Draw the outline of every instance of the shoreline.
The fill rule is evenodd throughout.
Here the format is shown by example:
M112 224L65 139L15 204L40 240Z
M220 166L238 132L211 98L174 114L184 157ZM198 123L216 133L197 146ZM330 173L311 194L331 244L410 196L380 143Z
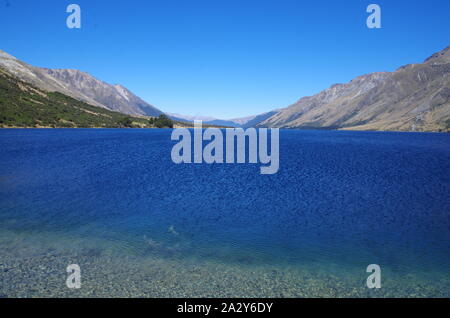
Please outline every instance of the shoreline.
M8 235L0 236L2 260L0 266L3 277L3 283L0 287L0 298L23 297L27 298L40 297L132 297L155 297L159 298L176 297L187 297L194 298L217 297L232 298L239 297L278 298L330 297L345 298L424 297L448 297L445 279L436 280L436 284L430 285L428 279L420 273L411 272L401 273L384 268L384 276L389 278L384 281L383 288L369 290L365 285L366 276L364 271L355 275L355 269L349 266L343 268L334 264L304 264L300 266L286 265L267 265L239 263L235 262L223 263L203 258L166 257L152 253L142 256L113 251L90 240L90 244L82 244L83 240L69 243L65 248L55 243L42 240L41 234L22 235L13 231L8 231ZM69 264L79 264L82 273L81 288L77 290L69 289L64 285L67 277L66 268ZM438 277L446 274L441 272Z
M166 129L189 128L194 128L194 125L189 126L189 125L184 126L175 124L173 128L166 127L162 128L154 127L31 127L9 126L8 127L0 126L0 130L15 129L33 129L37 130L41 129L45 130L58 129L65 129L69 130L84 129L133 129L137 130L148 129ZM323 129L319 128L315 129L310 128L306 129L298 128L279 128L280 130L299 131L324 131L347 132L378 132L407 133L416 133L420 134L425 133L430 133L443 134L450 133L450 128L449 130L441 131L432 130L428 131L415 131L393 130L354 130L345 128L339 129ZM204 125L203 129L209 128L232 129L240 129L256 128L254 129L265 128L269 129L273 127L249 127L245 128L237 127L228 127L216 126Z

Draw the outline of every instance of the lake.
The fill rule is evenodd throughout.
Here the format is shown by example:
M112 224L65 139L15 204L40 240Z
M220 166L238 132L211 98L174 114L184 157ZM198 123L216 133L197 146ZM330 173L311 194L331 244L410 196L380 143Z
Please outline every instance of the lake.
M260 175L260 164L174 164L171 159L171 129L1 129L0 138L0 296L7 297L450 297L450 134L416 133L280 130L280 167L277 174ZM70 289L65 286L68 264L78 264L81 269L82 288ZM368 264L378 264L381 268L381 289L369 289L366 284Z

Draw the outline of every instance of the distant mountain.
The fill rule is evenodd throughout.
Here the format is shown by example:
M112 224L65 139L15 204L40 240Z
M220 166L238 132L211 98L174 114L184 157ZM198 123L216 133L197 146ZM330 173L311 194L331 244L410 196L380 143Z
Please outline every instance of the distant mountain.
M235 128L241 127L243 128L252 127L264 120L272 116L278 112L276 111L272 111L267 113L239 118L231 119L227 120L219 119L211 117L203 116L193 116L168 113L169 117L174 120L179 121L191 122L195 120L202 120L203 124L218 126L233 127L237 127Z
M31 84L43 90L51 92L59 92L90 104L111 110L133 115L159 116L163 112L139 98L123 86L119 85L112 85L97 79L89 74L81 71L69 69L52 69L36 67L28 64L19 60L5 52L0 50L0 68L2 68L23 81Z
M374 130L423 131L448 131L450 127L450 46L445 49L433 55L420 64L405 65L394 72L381 72L360 76L345 84L337 84L313 96L302 98L297 102L258 124L259 127L271 127L290 128Z
M213 117L205 116L198 116L186 115L171 113L167 113L172 120L184 122L191 123L196 120L201 120L203 124L218 126L233 127L239 127L239 124L236 123L230 120L225 120L217 119Z
M229 127L233 127L237 128L242 126L234 121L228 120L215 119L215 120L206 121L202 122L205 124L221 126Z
M201 116L189 115L185 115L173 113L166 113L168 116L175 120L186 121L191 122L195 120L207 121L214 120L217 118L206 116Z

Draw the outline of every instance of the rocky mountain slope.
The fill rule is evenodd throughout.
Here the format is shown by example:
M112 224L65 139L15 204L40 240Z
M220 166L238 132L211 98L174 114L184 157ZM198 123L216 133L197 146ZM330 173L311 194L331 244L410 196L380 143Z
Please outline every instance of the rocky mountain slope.
M28 64L19 60L5 52L0 50L0 67L21 80L31 84L43 90L51 92L59 92L84 102L111 110L133 115L159 116L163 112L139 98L123 86L119 85L112 85L97 79L89 74L81 71L68 69L52 69L36 67Z
M331 129L374 130L423 131L445 131L449 129L450 123L450 46L445 49L433 55L420 64L412 64L401 67L394 72L381 72L361 76L345 84L337 84L313 96L301 98L298 102L280 111L256 126L263 127Z
M26 82L22 81L15 76L0 68L0 127L54 127L69 128L84 127L88 128L97 127L111 128L128 127L155 127L148 119L141 117L133 117L121 113L108 110L102 107L93 106L58 92L52 92L40 89Z
M204 120L204 124L234 127L269 127L311 129L391 130L406 131L450 131L450 126L450 46L433 55L420 64L412 64L401 67L394 72L380 72L360 76L345 84L337 84L313 96L305 97L289 107L250 117L225 120L211 118ZM88 74L77 70L40 68L27 64L0 50L0 69L11 76L46 92L58 92L88 104L131 115L160 116L162 112L138 97L121 85L112 85L99 80ZM180 115L173 114L172 119L189 122L193 119L178 118Z

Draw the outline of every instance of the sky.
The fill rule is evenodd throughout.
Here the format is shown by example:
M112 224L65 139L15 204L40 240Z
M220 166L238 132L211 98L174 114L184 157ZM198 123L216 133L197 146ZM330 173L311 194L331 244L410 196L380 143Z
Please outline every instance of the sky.
M405 64L422 62L425 58L450 45L450 1L446 0L347 0L343 1L259 0L141 0L114 1L94 0L0 0L0 49L30 64L43 67L80 69L108 83L123 85L140 97L165 112L209 116L226 119L248 116L288 106L304 96L311 96L336 83L345 83L357 76L376 71L392 71ZM370 29L366 26L367 6L373 2L381 7L381 29ZM81 6L81 29L68 29L66 8L71 2Z

